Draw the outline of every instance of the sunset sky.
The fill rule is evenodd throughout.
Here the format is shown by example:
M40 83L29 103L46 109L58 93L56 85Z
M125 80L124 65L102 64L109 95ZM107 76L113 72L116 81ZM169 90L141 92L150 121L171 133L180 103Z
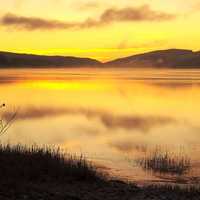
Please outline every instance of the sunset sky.
M16 0L0 0L0 11L1 15L0 26L0 35L1 51L6 51L52 55L65 55L85 57L91 57L103 61L158 49L177 48L183 48L195 50L200 50L200 30L199 26L200 16L200 0L109 0Z

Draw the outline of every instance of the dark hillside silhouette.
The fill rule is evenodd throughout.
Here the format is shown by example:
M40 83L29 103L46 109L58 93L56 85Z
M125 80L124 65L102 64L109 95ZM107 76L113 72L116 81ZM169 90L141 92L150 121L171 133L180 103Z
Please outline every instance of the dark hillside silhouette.
M45 56L37 55L23 54L19 54L7 52L0 52L0 66L3 67L36 67L40 66L47 67L59 67L66 66L64 67L77 66L77 67L84 66L92 66L100 64L100 62L93 59L87 58L83 58L58 56Z
M167 49L169 50L164 50L154 51L142 54L140 54L128 57L117 59L113 61L107 63L105 64L109 66L113 66L136 67L161 67L180 68L184 67L182 68L200 67L200 52L194 52L190 50L174 49Z
M169 49L167 50L161 50L140 54L118 59L104 63L101 62L94 59L65 56L48 56L25 54L21 54L6 52L0 52L0 68L17 67L83 67L87 66L110 67L152 67L159 68L163 67L174 68L200 68L200 52L194 52L190 50L174 49Z

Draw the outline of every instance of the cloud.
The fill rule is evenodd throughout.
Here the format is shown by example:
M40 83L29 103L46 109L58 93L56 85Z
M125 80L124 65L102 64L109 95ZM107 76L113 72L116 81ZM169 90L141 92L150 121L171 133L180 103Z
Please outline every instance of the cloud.
M128 7L120 9L113 8L105 10L100 16L99 19L97 19L89 18L81 22L67 22L55 20L49 20L40 18L32 17L25 17L12 14L7 14L1 18L1 25L6 26L11 26L16 28L30 31L35 30L49 30L58 29L87 28L104 26L115 22L127 22L150 21L158 21L171 20L175 18L176 17L175 15L157 11L152 10L148 5L143 5L145 6L137 7Z
M22 120L37 119L47 117L54 117L64 115L70 115L72 114L77 115L81 115L85 116L89 120L93 119L97 119L103 126L109 129L122 129L133 130L148 131L153 128L157 126L165 125L176 122L176 120L169 117L153 116L149 116L127 115L129 116L123 115L114 115L108 112L106 112L95 110L90 110L82 108L50 108L48 107L44 108L40 108L30 107L20 111L17 116L16 120ZM5 112L3 115L4 118L7 119L13 114L9 112Z
M11 14L6 14L1 20L1 24L5 26L12 26L16 28L27 30L35 30L42 29L46 30L55 29L65 29L70 28L74 25L55 20L48 20L39 18L31 17L24 17Z
M156 21L169 20L174 18L175 17L174 15L163 12L160 12L152 10L148 5L146 5L139 7L135 8L133 7L129 7L121 9L109 9L104 12L101 17L101 20L99 20L103 22L120 21Z

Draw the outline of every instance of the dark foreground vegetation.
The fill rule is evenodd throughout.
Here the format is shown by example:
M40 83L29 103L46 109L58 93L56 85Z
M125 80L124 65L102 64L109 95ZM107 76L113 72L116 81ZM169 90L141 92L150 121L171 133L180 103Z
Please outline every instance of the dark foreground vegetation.
M19 145L12 147L9 145L4 146L0 145L0 181L1 181L4 176L5 180L14 179L20 181L40 182L51 181L57 181L64 182L69 180L69 179L85 181L99 181L103 180L103 175L95 169L92 164L86 161L83 156L78 157L63 153L59 148L55 149L47 147L42 148L35 146L30 147L30 148Z
M19 145L15 146L5 145L0 145L0 199L11 200L21 200L25 199L36 200L111 200L143 200L152 199L156 200L169 199L173 200L180 199L182 200L187 199L200 199L200 189L196 188L191 188L181 189L180 187L164 186L150 186L141 188L132 183L128 183L117 180L112 180L104 175L103 173L98 170L89 162L82 157L73 156L64 154L60 149L40 148L36 146L29 148Z
M157 148L151 152L143 158L137 160L137 162L143 169L151 171L155 173L165 174L178 175L182 175L188 173L191 168L191 163L190 158L183 154L175 154L168 151L163 151L162 148Z

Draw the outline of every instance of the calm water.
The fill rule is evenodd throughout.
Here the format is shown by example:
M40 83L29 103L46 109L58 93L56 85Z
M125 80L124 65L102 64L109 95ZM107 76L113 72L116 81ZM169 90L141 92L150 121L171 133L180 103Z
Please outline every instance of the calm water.
M18 70L0 70L0 101L6 103L7 107L1 110L2 113L11 113L18 109L18 114L15 122L9 130L7 134L0 139L3 141L12 143L18 143L30 145L35 143L43 145L44 144L60 146L73 153L82 154L86 156L112 175L135 180L139 182L166 181L172 181L176 179L190 183L195 183L199 181L200 173L200 71L194 70L133 70L127 69L121 70L73 69L53 69L33 70L22 69ZM157 146L161 146L177 152L180 150L191 157L193 167L189 174L179 177L170 177L157 175L145 172L138 166L133 161L146 153L150 149Z

